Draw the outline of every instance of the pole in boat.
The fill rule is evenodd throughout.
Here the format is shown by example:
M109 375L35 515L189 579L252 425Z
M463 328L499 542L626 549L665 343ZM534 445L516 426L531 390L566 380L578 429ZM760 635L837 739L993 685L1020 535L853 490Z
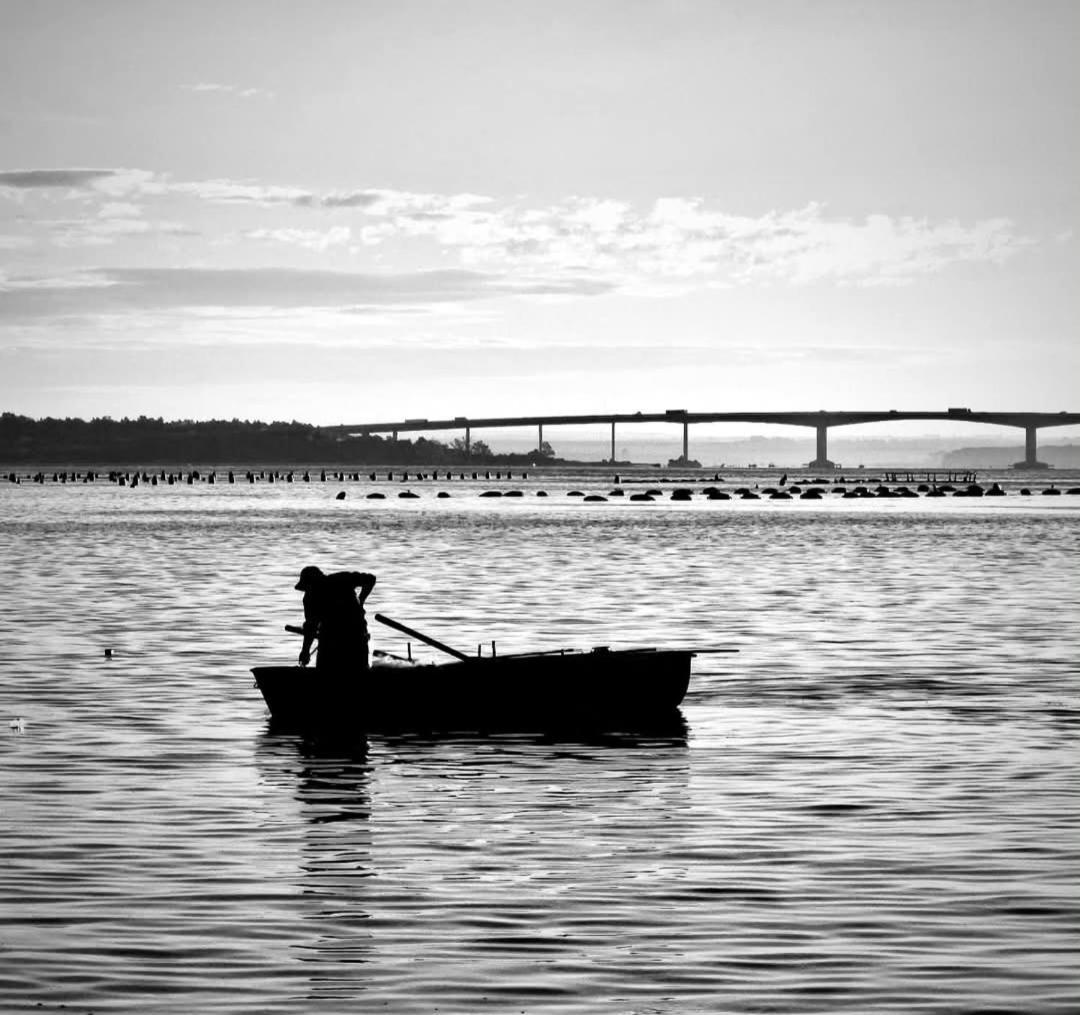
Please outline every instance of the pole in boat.
M469 660L468 656L437 640L384 615L376 613L373 618L379 622L402 632L428 644L460 660Z

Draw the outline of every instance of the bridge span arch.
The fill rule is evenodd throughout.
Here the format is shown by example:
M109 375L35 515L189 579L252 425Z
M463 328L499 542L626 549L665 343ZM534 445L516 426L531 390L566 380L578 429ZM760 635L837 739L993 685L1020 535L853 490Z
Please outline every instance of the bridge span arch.
M355 435L390 433L396 438L399 433L455 430L464 431L466 448L470 448L472 430L490 428L536 427L539 449L543 443L544 426L611 424L611 461L615 460L616 425L626 423L674 423L682 425L682 460L689 461L689 427L696 423L752 423L810 427L816 431L816 455L807 467L824 471L837 468L828 458L828 430L833 427L901 420L949 421L1016 427L1025 430L1025 457L1013 466L1018 469L1043 469L1049 467L1037 459L1037 431L1042 428L1080 424L1080 412L1016 412L976 411L966 408L950 408L943 411L902 411L898 410L750 412L692 412L685 409L668 409L661 413L621 413L503 417L455 417L451 419L412 418L394 422L376 422L331 426L324 429Z

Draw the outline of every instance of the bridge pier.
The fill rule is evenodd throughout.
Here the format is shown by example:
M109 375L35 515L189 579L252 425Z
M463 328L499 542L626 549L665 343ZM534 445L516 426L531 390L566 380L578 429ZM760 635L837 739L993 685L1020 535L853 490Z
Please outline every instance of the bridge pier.
M467 460L471 454L471 432L470 427L466 424L465 431L465 455Z
M616 422L613 419L611 422L610 449L610 462L615 463Z
M816 426L816 454L815 459L808 464L808 468L824 470L832 470L836 468L835 463L829 460L827 456L827 434L828 426L820 424Z
M538 424L538 437L537 452L542 454L543 445L544 441L543 432L543 424L542 422Z
M682 460L684 463L689 461L688 446L688 441L689 423L686 421L683 422L682 452Z
M1030 470L1049 469L1049 464L1037 460L1037 426L1025 426L1025 461L1014 463L1013 468L1020 470Z

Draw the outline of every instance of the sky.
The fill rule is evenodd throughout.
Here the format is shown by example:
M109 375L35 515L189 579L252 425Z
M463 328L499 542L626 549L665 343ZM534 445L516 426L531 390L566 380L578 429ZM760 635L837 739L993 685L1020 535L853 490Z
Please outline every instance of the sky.
M1080 3L1039 0L749 0L379 0L215 0L0 0L0 410L39 416L291 419L323 424L447 417L622 412L883 409L1080 410L1080 186Z

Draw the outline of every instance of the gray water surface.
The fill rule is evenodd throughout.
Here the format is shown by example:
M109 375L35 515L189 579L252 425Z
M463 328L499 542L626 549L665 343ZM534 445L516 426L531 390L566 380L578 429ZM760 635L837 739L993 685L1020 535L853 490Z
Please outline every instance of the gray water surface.
M332 502L327 490L36 488L0 487L4 573L0 609L0 1010L205 1013L456 1012L1075 1012L1080 1009L1077 814L1079 510L1066 504L934 502L647 505L483 502ZM680 727L657 737L372 737L365 743L325 744L271 731L249 666L292 661L299 646L281 628L300 619L294 575L306 563L378 573L370 606L468 651L647 645L739 647L739 655L699 655ZM377 628L375 647L403 652L404 636Z

